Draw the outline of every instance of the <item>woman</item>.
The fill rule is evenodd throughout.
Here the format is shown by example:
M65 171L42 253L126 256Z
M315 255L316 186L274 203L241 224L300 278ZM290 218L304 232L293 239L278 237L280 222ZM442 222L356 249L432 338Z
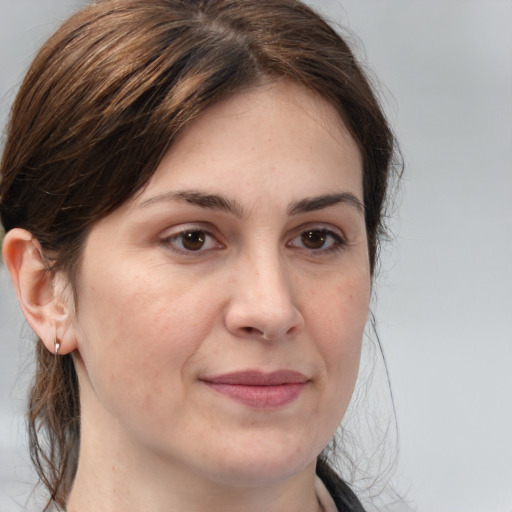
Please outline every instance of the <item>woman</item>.
M133 510L362 511L362 504L332 468L323 452L345 413L355 384L394 145L393 137L373 93L345 42L309 8L293 0L186 0L103 0L79 12L64 24L36 56L14 104L1 166L0 211L4 230L3 255L27 321L38 336L37 372L28 407L32 456L40 476L50 492L50 504L72 512Z

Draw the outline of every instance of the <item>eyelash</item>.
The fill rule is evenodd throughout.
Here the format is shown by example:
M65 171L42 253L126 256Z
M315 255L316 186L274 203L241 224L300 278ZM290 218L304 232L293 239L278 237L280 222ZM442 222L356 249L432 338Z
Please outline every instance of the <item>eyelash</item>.
M179 254L184 254L190 256L200 256L212 250L220 250L225 248L224 244L218 241L215 236L206 229L197 227L183 229L176 233L161 239L161 244ZM342 250L347 246L347 242L341 235L334 231L329 229L316 227L306 228L302 228L300 232L291 239L286 245L287 247L296 248L302 251L319 256L331 254ZM303 246L299 247L294 243L296 239L301 239L301 243L304 244L304 235L308 235L307 234L322 238L325 240L331 240L329 247L310 248ZM203 244L196 250L184 247L185 235L203 235L204 244L208 244L208 239L213 246L205 249ZM176 242L180 242L181 247L176 246ZM192 238L188 241L194 241Z

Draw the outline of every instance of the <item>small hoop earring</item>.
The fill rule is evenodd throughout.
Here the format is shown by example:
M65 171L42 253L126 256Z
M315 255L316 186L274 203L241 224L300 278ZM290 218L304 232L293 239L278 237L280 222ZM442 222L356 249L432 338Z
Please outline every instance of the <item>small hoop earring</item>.
M54 355L57 356L58 356L58 352L60 348L60 340L59 342L58 338L55 338L54 347Z

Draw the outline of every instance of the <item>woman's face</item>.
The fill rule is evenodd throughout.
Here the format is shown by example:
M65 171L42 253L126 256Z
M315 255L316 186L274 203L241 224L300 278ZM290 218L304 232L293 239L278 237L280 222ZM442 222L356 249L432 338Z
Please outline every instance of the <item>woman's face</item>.
M87 438L133 461L153 457L178 470L222 482L254 483L279 479L310 467L337 427L347 407L355 383L369 299L370 277L362 197L362 160L356 145L331 106L295 84L284 82L237 95L212 107L190 125L169 151L144 191L94 226L86 242L77 287L77 312L72 324L77 349L75 360L80 381L83 431Z

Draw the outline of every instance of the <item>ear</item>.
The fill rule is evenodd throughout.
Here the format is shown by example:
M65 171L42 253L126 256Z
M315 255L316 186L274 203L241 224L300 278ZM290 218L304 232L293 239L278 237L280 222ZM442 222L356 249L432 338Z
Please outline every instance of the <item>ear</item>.
M76 339L73 327L74 313L74 304L63 275L58 272L55 276L48 269L45 264L43 252L40 244L28 231L18 228L14 228L5 235L3 243L3 258L11 277L23 313L28 323L50 351L55 352L55 341L57 337L60 343L59 354L69 353L77 348Z

